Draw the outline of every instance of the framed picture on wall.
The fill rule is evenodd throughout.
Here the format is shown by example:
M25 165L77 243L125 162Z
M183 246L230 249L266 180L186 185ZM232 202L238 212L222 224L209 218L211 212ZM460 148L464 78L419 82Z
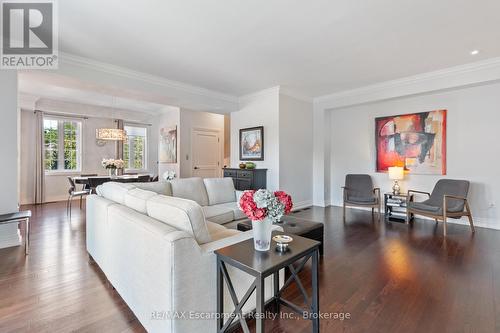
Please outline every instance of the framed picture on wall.
M159 163L177 163L177 126L170 127L160 128L159 153Z
M376 144L376 164L377 172L386 172L390 166L401 166L411 173L418 174L446 175L446 122L447 110L435 110L433 111L375 118Z
M240 153L240 161L260 161L264 160L264 127L262 126L249 128L240 129L239 134L240 143L239 147Z

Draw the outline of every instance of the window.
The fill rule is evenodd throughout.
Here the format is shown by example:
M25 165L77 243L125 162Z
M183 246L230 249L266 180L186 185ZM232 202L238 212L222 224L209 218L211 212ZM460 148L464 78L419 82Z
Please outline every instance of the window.
M44 163L46 172L69 171L80 171L81 122L76 120L59 118L46 118L44 120Z
M124 143L123 152L125 167L125 169L132 170L147 170L147 153L147 128L139 126L130 126L126 125L124 128L127 134L127 139Z

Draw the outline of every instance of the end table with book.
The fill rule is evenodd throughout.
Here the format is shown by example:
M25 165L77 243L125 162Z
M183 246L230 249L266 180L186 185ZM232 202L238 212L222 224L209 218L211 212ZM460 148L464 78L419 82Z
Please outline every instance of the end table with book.
M408 200L412 198L411 194L409 198L407 194L396 194L389 192L384 194L384 204L385 220L388 221L401 222L407 224L410 222L407 216L407 204Z

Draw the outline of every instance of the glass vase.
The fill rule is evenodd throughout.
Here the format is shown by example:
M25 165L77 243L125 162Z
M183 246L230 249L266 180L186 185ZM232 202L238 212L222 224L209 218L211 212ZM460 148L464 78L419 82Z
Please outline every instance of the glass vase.
M117 169L115 168L108 168L109 176L111 177L115 177L117 174Z
M253 231L254 245L255 250L260 251L269 251L271 243L272 225L272 220L267 218L259 221L252 221L252 227Z

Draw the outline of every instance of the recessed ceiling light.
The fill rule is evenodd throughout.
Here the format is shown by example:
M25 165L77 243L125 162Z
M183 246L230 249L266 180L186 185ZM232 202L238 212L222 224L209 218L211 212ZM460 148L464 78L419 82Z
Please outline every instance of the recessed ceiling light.
M474 50L470 52L471 55L475 55L479 54L480 51L478 50Z

